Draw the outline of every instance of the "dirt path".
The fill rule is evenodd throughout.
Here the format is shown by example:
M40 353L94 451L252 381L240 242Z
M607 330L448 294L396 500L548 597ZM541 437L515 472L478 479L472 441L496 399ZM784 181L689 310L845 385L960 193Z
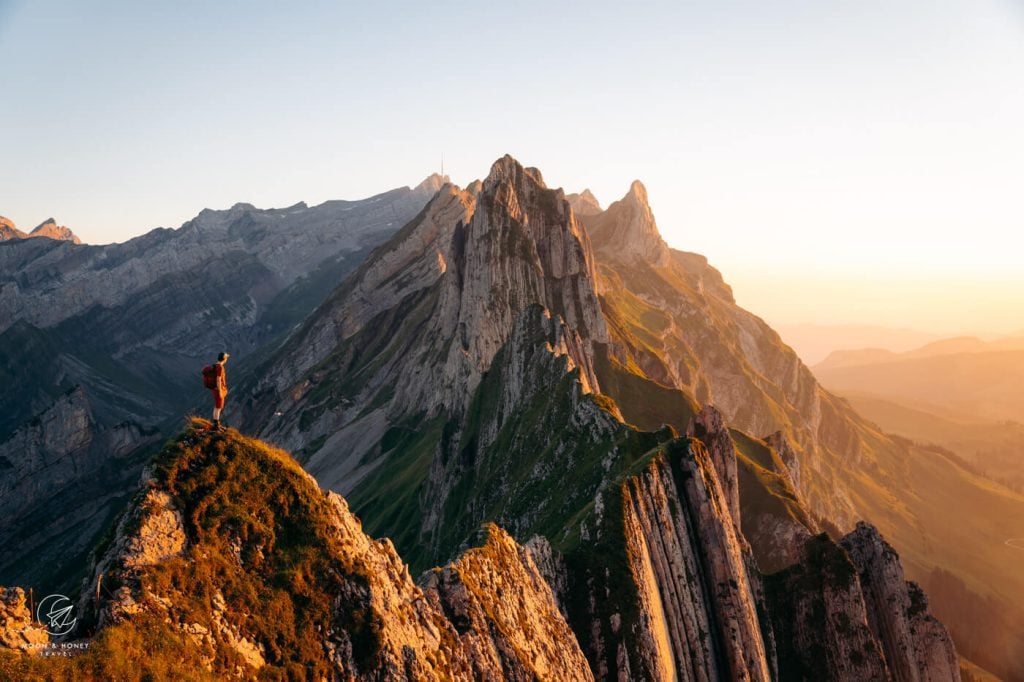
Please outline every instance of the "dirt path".
M1006 546L1024 550L1024 538L1010 538L1012 539L1007 539L1004 543Z

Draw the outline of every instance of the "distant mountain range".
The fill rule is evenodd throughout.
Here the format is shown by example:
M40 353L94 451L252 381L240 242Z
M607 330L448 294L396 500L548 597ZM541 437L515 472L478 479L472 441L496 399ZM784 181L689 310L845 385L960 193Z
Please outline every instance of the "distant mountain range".
M813 368L816 375L828 387L848 399L859 412L889 432L949 448L992 477L1024 490L1024 392L1020 389L1024 374L1024 335L988 342L972 337L944 339L910 351L899 353L873 349L838 351Z
M934 342L915 350L899 353L873 349L835 352L814 368L815 375L829 388L841 394L867 395L893 400L952 419L1024 422L1024 337L1008 338L988 343L972 337L961 337Z
M704 257L666 246L639 181L604 210L589 191L569 195L545 185L541 172L506 156L464 189L438 177L366 200L266 210L240 205L109 248L28 239L0 244L0 354L19 395L0 404L0 491L4 492L0 544L16 548L0 562L0 584L66 586L82 579L79 605L102 642L169 641L167 626L183 637L180 660L206 660L218 673L277 676L302 668L350 679L846 679L958 679L960 667L945 621L964 656L1007 677L1024 674L1024 580L1007 539L1020 536L1024 497L987 479L947 452L888 435L827 390L767 323L736 305L730 288ZM232 351L228 422L288 452L334 496L317 489L286 456L234 431L210 437L196 421L178 436L182 412L203 399L197 369L222 348ZM162 437L175 436L136 489L134 481ZM937 594L931 603L907 574Z
M810 366L820 363L831 353L838 350L853 350L865 348L881 348L896 352L907 351L941 339L942 335L907 329L898 329L874 325L781 324L774 326L784 341L794 349L804 363Z
M13 222L0 215L0 242L40 237L61 241L68 241L78 245L82 241L68 228L64 226L59 226L53 218L48 219L34 228L31 232L25 233L18 229Z

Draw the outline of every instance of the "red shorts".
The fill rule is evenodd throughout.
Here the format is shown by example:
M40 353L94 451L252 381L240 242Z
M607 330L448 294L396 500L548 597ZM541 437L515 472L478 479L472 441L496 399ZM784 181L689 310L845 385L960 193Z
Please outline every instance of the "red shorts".
M218 390L212 390L214 405L215 409L221 409L224 407L226 392L222 392Z

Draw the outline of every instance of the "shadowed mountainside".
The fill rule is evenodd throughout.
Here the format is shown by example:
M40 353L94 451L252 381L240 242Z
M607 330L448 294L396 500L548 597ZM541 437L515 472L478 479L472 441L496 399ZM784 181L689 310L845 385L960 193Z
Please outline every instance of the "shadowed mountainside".
M0 385L17 388L0 395L0 546L0 582L32 583L43 589L64 589L81 574L89 545L125 501L149 450L178 424L182 413L204 398L197 371L223 349L232 352L231 383L244 376L246 366L275 345L318 304L368 252L418 212L443 181L435 175L414 189L397 189L360 201L330 201L312 208L300 203L289 208L263 210L241 203L225 211L206 210L177 230L157 229L123 244L90 246L49 239L25 239L0 243Z

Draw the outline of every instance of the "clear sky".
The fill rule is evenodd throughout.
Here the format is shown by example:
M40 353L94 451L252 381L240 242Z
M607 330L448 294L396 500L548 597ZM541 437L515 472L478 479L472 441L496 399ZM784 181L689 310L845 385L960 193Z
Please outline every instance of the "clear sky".
M735 287L739 301L772 322L874 323L946 332L998 333L1024 329L1024 4L1019 0L869 0L750 2L428 2L68 2L0 0L0 212L27 229L51 215L92 243L120 241L157 226L178 226L205 207L222 208L242 200L264 207L360 197L421 180L441 164L459 185L485 174L492 160L507 152L543 171L548 183L571 191L590 187L605 205L623 194L634 177L644 180L662 232L673 247L705 253Z

